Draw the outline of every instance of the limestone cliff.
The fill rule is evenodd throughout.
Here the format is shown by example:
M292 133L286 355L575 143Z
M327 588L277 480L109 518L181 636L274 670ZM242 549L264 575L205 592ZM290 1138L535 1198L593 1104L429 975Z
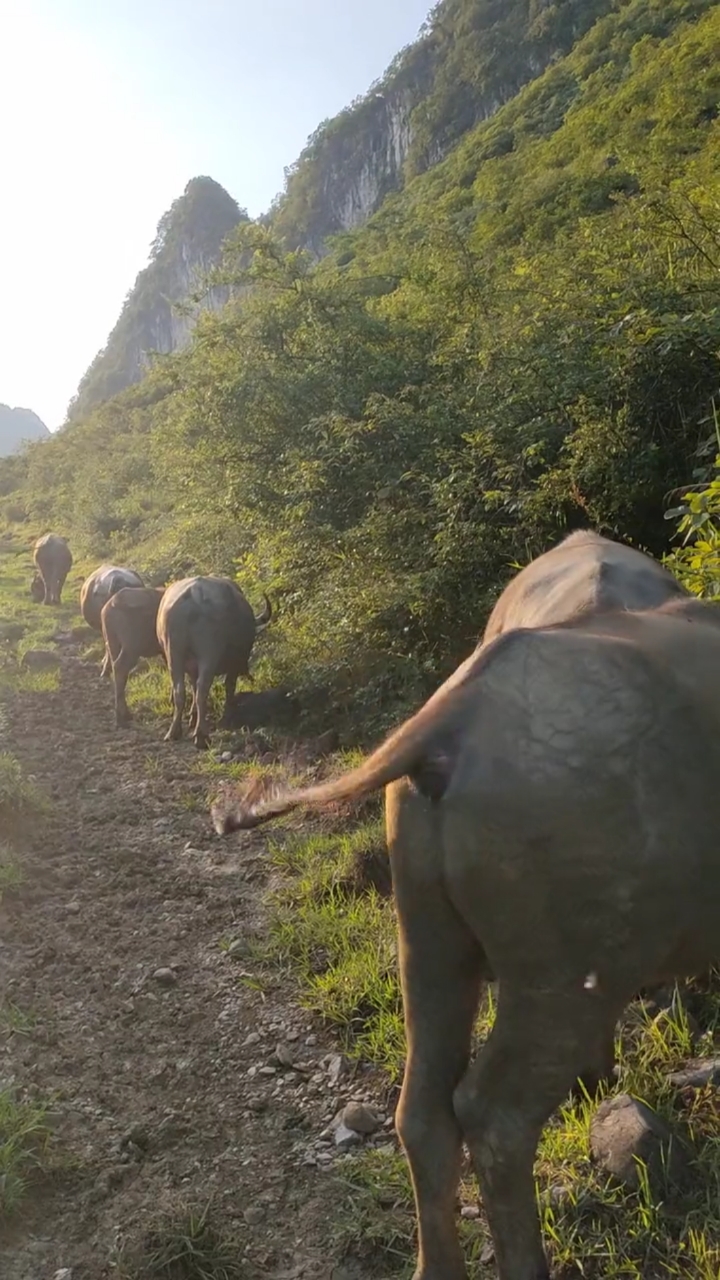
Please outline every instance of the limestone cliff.
M286 173L285 190L269 216L292 247L301 245L320 255L328 236L358 227L373 214L389 193L445 157L465 132L489 117L572 46L612 4L612 0L443 0L434 8L417 41L398 55L382 79L343 113L319 126L297 161Z
M71 419L80 418L95 405L140 380L153 352L170 353L183 347L188 342L199 304L188 304L189 297L202 286L203 277L220 259L222 242L243 217L247 216L221 186L208 177L198 177L189 182L184 193L165 214L159 223L148 266L140 272L103 350L99 352L82 379L69 413ZM218 311L227 301L226 289L218 287L203 293L201 307Z

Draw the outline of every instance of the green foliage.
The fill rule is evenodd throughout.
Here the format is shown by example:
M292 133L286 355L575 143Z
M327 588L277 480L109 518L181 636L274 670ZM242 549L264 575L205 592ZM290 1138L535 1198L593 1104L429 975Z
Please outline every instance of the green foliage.
M676 520L678 535L684 535L683 545L666 558L666 563L692 593L704 598L714 599L720 596L720 453L714 461L712 478L704 485L699 482L696 489L683 493L680 505L665 512L667 520ZM720 427L717 410L713 405L716 431L715 439L720 443ZM698 467L698 474L703 474L707 469Z
M33 782L25 777L19 762L11 753L4 751L0 753L0 820L5 830L21 820L33 817L44 812L47 807L47 802L43 794Z

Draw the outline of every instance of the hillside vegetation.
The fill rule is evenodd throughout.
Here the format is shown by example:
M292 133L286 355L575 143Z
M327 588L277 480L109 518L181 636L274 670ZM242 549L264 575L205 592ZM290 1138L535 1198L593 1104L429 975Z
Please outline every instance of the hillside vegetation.
M474 643L492 601L512 570L569 529L586 523L662 554L675 527L662 518L685 485L708 478L717 445L712 409L720 384L719 8L705 0L629 0L604 13L542 74L463 138L447 159L390 196L364 230L337 238L319 266L283 242L279 225L238 224L215 284L235 291L224 311L203 316L187 350L157 361L144 381L78 418L56 438L0 470L0 494L7 515L32 533L53 525L69 535L81 554L132 560L141 567L234 571L253 598L266 589L278 607L259 677L330 686L335 710L358 734L375 734L431 688Z

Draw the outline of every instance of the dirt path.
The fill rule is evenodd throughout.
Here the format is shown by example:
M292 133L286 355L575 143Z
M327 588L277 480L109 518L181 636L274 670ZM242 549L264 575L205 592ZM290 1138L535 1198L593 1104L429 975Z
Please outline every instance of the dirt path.
M139 726L119 735L112 726L111 689L97 679L97 668L70 657L63 660L60 691L19 696L8 705L10 748L53 800L50 819L23 858L27 884L0 909L0 994L33 1020L21 1033L0 1035L0 1077L52 1096L54 1172L35 1188L15 1235L0 1243L0 1272L5 1280L51 1280L59 1268L71 1268L73 1280L96 1280L116 1274L118 1251L141 1244L156 1217L211 1205L213 1220L239 1240L249 1277L343 1277L358 1274L333 1258L330 1227L341 1195L330 1152L307 1154L341 1101L362 1091L362 1078L332 1087L326 1054L337 1051L279 985L261 991L245 948L262 926L262 891L269 875L261 832L221 842L211 834L206 807L207 780L197 775L194 748L163 744L160 726ZM280 1066L274 1052L280 1044L292 1066Z

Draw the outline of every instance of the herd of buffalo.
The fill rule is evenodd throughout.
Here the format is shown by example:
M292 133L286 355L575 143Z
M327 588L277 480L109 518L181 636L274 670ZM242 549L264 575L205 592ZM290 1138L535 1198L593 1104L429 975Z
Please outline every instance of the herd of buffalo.
M579 1079L590 1089L613 1069L615 1025L628 1001L641 989L704 971L720 959L720 608L692 598L663 566L635 550L586 531L575 533L522 570L499 597L477 649L413 717L394 732L362 765L337 779L295 790L257 781L244 789L229 783L218 795L211 814L219 835L256 825L298 807L316 807L386 789L386 822L400 940L399 952L408 1057L396 1123L411 1168L419 1227L419 1260L414 1280L464 1280L467 1274L456 1227L456 1196L463 1140L471 1151L492 1236L499 1280L547 1280L533 1177L534 1156L545 1121ZM228 579L203 578L176 583L154 600L138 582L103 602L100 617L114 671L126 640L114 638L114 613L124 614L129 635L147 600L143 637L164 653L172 674L178 732L180 674L195 672L196 734L206 734L203 698L213 672L226 672L228 697L247 661L258 621ZM482 1052L471 1060L471 1041L481 990L489 980L499 983L496 1021ZM36 554L47 597L58 599L61 583L49 581Z
M242 592L229 577L188 577L163 588L147 587L139 574L133 569L103 563L83 583L80 596L81 613L88 626L102 633L106 648L101 674L114 676L116 725L125 725L131 719L125 696L128 677L141 658L162 656L170 672L174 713L167 740L180 739L186 694L186 674L190 677L193 695L189 726L195 745L202 749L209 745L208 698L213 679L220 674L225 677L225 705L221 725L231 726L238 678L250 678L248 663L256 635L271 621L272 609L266 596L264 611L256 616ZM33 554L36 569L30 589L33 600L47 604L59 604L63 587L74 560L65 538L50 532L36 541Z

